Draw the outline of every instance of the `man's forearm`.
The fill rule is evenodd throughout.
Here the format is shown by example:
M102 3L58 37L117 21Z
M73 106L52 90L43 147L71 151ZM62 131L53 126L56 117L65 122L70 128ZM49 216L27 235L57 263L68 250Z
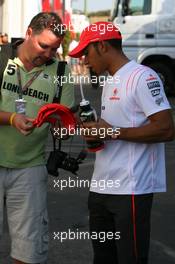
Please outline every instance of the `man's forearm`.
M140 127L126 128L121 128L119 138L124 140L136 142L149 143L170 141L174 139L174 130L173 119L170 111L169 110L165 110L155 114L149 117L150 123Z
M102 128L105 129L105 135L104 139L108 140L112 139L113 140L122 140L139 143L154 143L161 142L170 141L174 139L175 132L174 128L172 114L171 116L170 111L162 111L160 112L155 114L149 117L149 123L139 127L128 127L126 128L118 126L119 127L115 126L117 129L116 133L117 132L116 136L110 136L108 132L109 132L110 127L111 129L113 127L108 123L105 120L101 119L96 124L95 122L83 123L84 127L90 129L90 132L95 127L97 131L99 131L97 138L93 137L93 132L89 133L89 137L86 133L86 141L88 138L93 140L93 138L96 139L100 138L100 130L98 129Z
M10 118L12 114L11 112L6 112L0 111L0 125L10 125Z
M120 128L120 133L118 139L135 142L142 143L152 143L169 141L173 140L174 136L173 128L171 127L166 127L160 126L158 130L158 125L160 125L155 123L153 124L146 125L142 127L130 128Z

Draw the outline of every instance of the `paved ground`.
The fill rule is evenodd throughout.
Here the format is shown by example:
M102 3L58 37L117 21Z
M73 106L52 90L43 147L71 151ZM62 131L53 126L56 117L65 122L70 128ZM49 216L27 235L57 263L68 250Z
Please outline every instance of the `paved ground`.
M56 179L52 177L49 178L49 197L48 201L50 220L50 247L48 264L92 264L92 251L91 244L89 239L84 240L76 239L75 240L67 239L62 243L57 237L54 240L54 233L63 232L73 231L76 233L88 231L88 215L87 204L88 188L77 187L75 188L65 188L62 191L58 185L57 180L63 180L67 179L74 180L75 184L79 184L80 179L90 180L93 168L93 163L94 159L93 155L89 155L85 162L81 166L78 176L74 176L68 172L62 171L60 173L60 177ZM152 212L152 228L150 254L150 264L171 264L175 263L175 241L174 237L175 231L175 212L174 208L175 202L175 149L175 142L166 144L166 151L168 190L166 194L159 194L155 196L154 204ZM0 248L0 264L10 264L9 251L9 237L7 231L7 225L5 225L4 239ZM88 98L90 98L94 106L96 106L99 112L99 108L97 103L100 91L92 90L87 87L86 93ZM81 148L82 143L78 137L73 142L72 150L76 156ZM175 98L170 98L172 104L175 105ZM78 102L79 100L78 88L76 92ZM68 149L67 142L65 146L66 151ZM50 149L50 141L47 149Z

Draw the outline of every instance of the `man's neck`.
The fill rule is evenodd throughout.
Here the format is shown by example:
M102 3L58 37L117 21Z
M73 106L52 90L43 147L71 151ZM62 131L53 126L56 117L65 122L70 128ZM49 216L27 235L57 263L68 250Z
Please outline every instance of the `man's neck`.
M17 54L19 59L20 59L24 66L27 71L31 71L35 66L31 63L29 62L26 56L25 49L26 51L25 46L25 45L23 42L18 48Z
M116 57L114 52L114 54L110 57L109 56L109 61L110 61L108 69L109 74L112 76L121 68L127 63L129 62L129 60L123 53L119 54L118 53ZM115 58L117 59L114 59Z

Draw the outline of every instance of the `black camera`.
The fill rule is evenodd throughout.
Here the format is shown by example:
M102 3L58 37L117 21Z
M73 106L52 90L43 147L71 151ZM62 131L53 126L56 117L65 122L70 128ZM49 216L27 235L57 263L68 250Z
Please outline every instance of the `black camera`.
M50 153L46 167L47 167L48 173L56 177L59 176L58 169L59 168L72 172L75 175L79 168L79 166L86 157L87 156L87 152L84 150L82 150L79 154L77 158L70 157L67 153L60 150L55 150L51 152Z

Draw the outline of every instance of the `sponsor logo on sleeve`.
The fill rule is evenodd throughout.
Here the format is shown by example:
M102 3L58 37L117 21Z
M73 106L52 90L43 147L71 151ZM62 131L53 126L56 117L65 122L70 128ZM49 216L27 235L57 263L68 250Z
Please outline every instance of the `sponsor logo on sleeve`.
M146 78L146 81L150 81L157 80L157 77L156 77L151 74L150 74L148 78L147 80Z
M160 106L160 104L164 102L164 98L162 97L160 97L156 99L155 102L156 104Z
M158 81L155 81L147 83L148 88L151 89L155 88L160 87L160 82Z
M151 90L151 93L153 97L158 96L160 93L160 89L153 89L155 90Z

